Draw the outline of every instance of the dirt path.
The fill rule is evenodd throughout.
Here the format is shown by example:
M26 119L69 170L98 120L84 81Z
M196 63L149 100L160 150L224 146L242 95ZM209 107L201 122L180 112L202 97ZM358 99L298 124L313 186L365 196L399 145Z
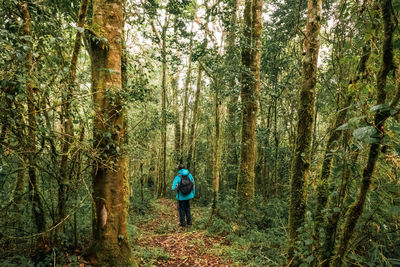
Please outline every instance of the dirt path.
M151 253L153 253L153 262L146 262L146 259L139 259L141 266L166 266L170 267L179 266L233 266L232 261L223 259L223 257L218 255L218 250L214 247L222 244L227 245L227 241L223 238L219 237L213 237L206 235L205 230L197 230L194 228L180 228L178 225L178 216L176 206L176 202L168 199L161 199L157 201L156 210L156 215L150 220L137 225L140 235L136 243L141 247L149 248ZM196 208L192 208L192 213L195 218L196 215ZM197 222L194 217L194 224Z

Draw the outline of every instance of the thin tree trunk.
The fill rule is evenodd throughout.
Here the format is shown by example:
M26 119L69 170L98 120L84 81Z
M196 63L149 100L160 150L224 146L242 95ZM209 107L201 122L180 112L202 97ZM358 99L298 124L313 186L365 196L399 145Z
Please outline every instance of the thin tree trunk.
M100 266L130 266L132 261L127 232L126 203L126 197L129 192L126 184L128 172L127 159L124 145L126 141L124 117L124 106L123 99L119 96L122 86L121 64L122 48L123 5L121 0L93 0L93 30L90 47L92 68L92 86L94 107L96 116L94 122L93 132L94 140L94 148L97 153L93 175L93 198L95 203L93 221L93 240L90 252Z
M180 128L181 127L180 123L179 104L177 90L178 92L178 79L179 75L177 75L172 77L171 86L172 87L173 101L175 117L175 121L174 125L175 131L174 145L175 151L175 159L176 163L179 163L181 151L180 153L180 135L181 137Z
M193 153L195 144L194 145L195 135L195 131L198 118L198 109L200 97L201 88L202 76L202 68L200 64L199 65L197 81L194 105L193 110L193 116L190 133L188 145L189 149L187 161L187 168L189 169L191 165L191 161L193 157Z
M156 195L159 197L165 197L166 189L166 142L167 129L166 112L166 102L167 80L167 73L166 50L166 39L167 21L166 17L165 24L162 29L162 53L161 51L162 59L162 106L161 115L162 119L161 126L161 168L159 180L159 187L157 190L158 194Z
M380 109L376 111L374 120L376 129L379 135L379 140L376 142L370 145L367 164L363 171L360 190L354 203L349 208L346 214L343 228L337 251L333 262L333 266L341 266L344 257L347 250L348 244L353 235L355 227L363 211L366 198L372 179L372 177L379 154L380 150L380 143L384 135L383 127L386 120L390 115L390 111ZM391 0L384 0L382 3L382 14L384 26L383 58L381 67L377 76L377 105L383 105L386 100L386 84L388 72L394 68L393 59L393 46L392 42L394 26L392 20L392 4ZM390 106L395 106L399 100L394 98ZM399 86L395 89L399 90Z
M143 162L140 162L140 168L139 166L140 174L140 188L141 200L143 203L144 199L144 183L143 168Z
M228 103L228 114L226 124L226 151L227 163L225 167L225 177L224 181L227 181L229 186L237 185L237 179L238 175L237 168L239 164L239 158L237 137L239 133L237 124L239 120L238 109L239 94L232 90L236 85L235 78L231 77L228 82L227 89L232 91ZM229 63L233 65L237 63L240 59L238 53L236 44L237 36L236 31L238 18L238 14L241 4L241 0L235 0L234 12L232 13L230 21L230 30L227 35L226 46L226 52L229 57Z
M81 176L82 162L82 150L78 150L80 151L77 151L74 157L77 163L77 167L72 171L75 171L74 178L75 179L74 184L75 188L74 193L74 199L75 203L78 203L78 193L79 188L77 182L79 179L80 174ZM77 212L75 212L74 215L73 224L74 244L74 248L78 248L78 234L77 227L78 223ZM81 143L83 143L85 135L85 129L82 125L79 141Z
M311 159L313 159L317 151L318 147L317 139L318 121L318 107L316 104L315 108L314 117L313 131L312 144L311 155ZM317 99L317 96L316 97Z
M277 193L278 191L278 163L279 143L279 139L277 127L277 99L278 98L274 97L274 139L275 143L274 160L274 165L273 180L273 184L274 192Z
M33 75L32 40L25 39L25 43L29 48L26 52L25 57L26 79L26 89L28 112L28 141L26 145L28 150L27 157L28 166L29 188L32 206L33 221L34 221L38 232L42 232L46 229L46 224L43 205L39 193L39 180L36 171L35 165L36 143L36 136L37 124L36 119L35 94L33 82ZM23 17L23 32L25 36L31 36L31 18L27 3L25 1L21 6Z
M305 43L306 53L303 62L303 69L298 108L298 119L296 133L296 140L294 152L294 156L291 173L290 190L289 230L290 240L288 258L294 265L298 264L298 259L294 258L294 245L298 238L298 228L303 225L306 207L306 188L310 170L311 147L314 115L315 90L317 79L317 64L319 51L320 41L319 35L321 26L321 18L322 0L308 0L308 6Z
M218 202L220 181L221 146L220 141L221 137L220 132L220 111L221 107L219 93L219 86L220 86L218 81L214 81L215 91L215 135L214 139L213 172L213 195L211 215L207 224L207 227L211 226L213 220L218 213Z
M323 160L317 188L317 207L315 213L315 232L318 233L324 219L321 211L325 209L327 203L329 194L328 189L329 179L332 168L332 161L333 159L331 151L336 149L339 140L342 135L342 131L336 130L336 129L345 122L348 110L353 100L353 94L348 92L348 88L345 88L341 93L347 96L338 113L337 114L332 126L331 126L324 152ZM369 58L371 50L369 44L363 47L363 52L357 70L357 74L355 78L350 80L348 87L352 86L356 87L358 82L366 71L367 62ZM326 250L325 248L321 255L321 261L324 261L324 266L329 266L329 260L323 255L327 253L331 255L333 247Z
M271 105L268 106L267 114L265 113L262 101L259 99L260 116L261 122L262 137L258 145L258 155L257 162L258 170L256 167L256 188L260 188L260 193L265 199L267 195L267 190L269 187L271 181L269 181L270 177L269 176L269 172L268 155L267 151L269 146L270 126Z
M58 199L58 223L66 216L66 206L67 196L69 188L67 178L67 167L69 155L68 155L73 135L73 128L71 112L71 101L72 101L75 88L77 63L80 50L83 33L79 29L76 33L74 47L71 59L71 64L69 72L69 84L67 87L67 92L62 96L63 103L61 112L61 116L63 125L63 136L61 141L62 153L60 165L60 175L58 180L59 184ZM83 28L88 7L88 0L82 0L79 11L77 27Z
M180 159L180 163L183 163L183 159L185 152L185 141L186 125L188 110L189 90L192 66L192 46L193 46L192 42L192 38L191 36L190 45L190 52L188 62L188 66L184 87L184 102L183 111L182 126L181 135L180 142L181 140L180 147L180 154L181 152Z
M251 207L254 197L254 185L255 145L255 134L257 114L257 104L260 85L260 70L261 48L262 16L262 12L263 0L247 0L245 4L245 18L244 41L245 45L242 52L242 64L246 69L242 74L242 80L241 97L243 106L242 111L242 124L241 147L241 152L238 179L238 188L237 188L240 210Z
M320 253L320 262L322 262L321 266L330 266L332 256L334 252L335 243L337 234L337 229L339 221L341 215L345 209L344 205L348 198L348 185L349 181L353 174L352 173L351 166L355 166L358 158L359 153L359 149L357 148L349 152L351 153L350 163L345 162L346 166L344 171L342 175L342 179L338 198L328 200L332 204L331 211L336 207L340 209L337 211L334 210L332 214L328 218L328 222L324 228L325 236L323 244ZM350 139L350 133L344 138Z
M263 161L264 159L263 166L263 171L262 171L264 179L263 188L263 195L265 199L267 196L267 190L270 186L267 186L272 184L270 180L270 164L268 160L268 151L269 143L270 131L271 111L272 106L270 105L268 108L267 118L266 125L266 134L264 142Z

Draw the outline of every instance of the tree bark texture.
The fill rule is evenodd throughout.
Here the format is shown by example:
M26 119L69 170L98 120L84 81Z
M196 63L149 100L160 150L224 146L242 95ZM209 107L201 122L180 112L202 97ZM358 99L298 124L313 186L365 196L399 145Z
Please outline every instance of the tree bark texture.
M380 143L384 135L383 127L386 120L390 115L390 110L377 109L374 119L374 124L379 136L379 140L376 142L370 145L367 163L366 167L363 170L360 190L354 203L349 208L346 214L343 228L337 251L333 262L333 266L341 266L350 241L354 232L355 227L361 215L362 215L367 195L378 158L380 150ZM392 4L391 0L384 0L381 2L382 6L382 15L384 27L384 36L383 45L382 64L377 76L377 89L376 104L381 105L385 103L386 99L386 88L387 76L394 66L393 61L393 46L392 41L393 37L394 25L392 19ZM392 101L391 106L397 104Z
M320 42L320 37L322 0L308 0L308 6L305 45L306 53L302 65L302 77L298 107L298 119L296 131L296 139L291 173L290 188L289 232L290 238L289 252L288 255L290 261L294 255L294 244L298 237L297 229L303 224L306 207L306 188L309 175L310 167L311 147L313 127L315 95L315 90L317 79L317 65ZM292 262L296 265L296 259Z
M240 119L238 109L239 94L234 89L236 85L235 78L231 77L227 85L227 89L232 91L228 101L227 109L228 113L225 129L226 135L226 144L224 145L226 150L226 161L224 180L223 187L226 182L229 188L233 188L237 183L239 159L238 142L237 142L239 131L238 123ZM241 5L241 1L235 0L233 12L230 19L231 27L227 34L226 43L226 53L229 58L229 63L233 65L240 60L236 46L237 35L236 33L238 14Z
M322 247L319 253L320 258L321 266L330 266L331 258L334 253L334 247L335 245L340 217L344 212L344 205L347 201L348 197L348 185L350 180L353 176L352 166L355 166L359 155L359 148L355 148L350 151L351 155L350 159L350 163L345 162L346 166L344 171L341 176L341 185L339 195L336 199L329 199L328 204L331 204L331 210L333 207L337 207L341 210L335 211L328 217L328 221L324 228L325 237L322 243ZM350 139L350 132L343 138Z
M245 4L244 17L245 22L244 35L244 45L242 53L242 63L245 69L242 74L241 81L242 85L241 90L241 97L243 106L242 111L242 123L241 146L241 150L237 189L238 195L239 206L243 208L251 206L254 198L254 181L255 175L254 171L255 161L255 133L257 114L257 108L258 96L260 88L260 70L261 48L262 18L262 12L263 0L247 0Z
M322 212L327 205L329 193L328 188L329 182L329 178L331 174L333 157L331 151L335 150L338 146L338 143L342 135L342 131L336 129L345 122L349 108L353 100L353 93L349 92L348 87L357 87L358 82L366 71L367 62L370 56L371 49L368 44L363 47L363 53L360 59L355 78L350 78L348 86L340 93L345 95L346 98L336 116L332 126L331 126L324 152L322 165L317 188L317 207L315 213L315 231L317 234L324 220ZM323 251L321 256L325 266L328 266L329 262L325 257L331 254L333 247Z
M72 101L75 88L76 78L76 72L79 53L80 51L83 32L77 30L76 34L69 73L69 82L66 94L63 94L63 103L61 112L62 116L61 115L63 126L63 136L61 140L62 153L60 165L59 187L58 198L58 221L61 221L66 215L66 209L67 195L69 187L67 180L67 167L69 155L68 155L73 135L73 128L71 112L71 101ZM77 27L83 28L88 7L88 0L82 0L79 11Z
M92 70L92 81L93 101L95 116L93 133L94 139L94 148L97 154L93 172L93 197L95 204L93 218L93 242L90 252L100 266L130 266L132 262L127 233L126 202L127 190L127 161L124 155L125 151L123 146L125 141L124 107L120 94L122 83L121 71L123 10L121 0L93 0L93 34L90 40L90 46Z
M194 104L193 111L193 117L191 125L189 140L188 145L187 169L189 169L191 165L191 162L193 157L195 142L195 131L198 118L198 109L200 97L201 90L202 76L202 68L200 64L199 65L198 74L196 88Z
M162 49L161 53L162 59L162 83L161 120L162 118L161 125L161 168L160 173L157 190L157 197L165 197L166 189L166 160L167 162L166 153L167 130L166 111L166 103L167 81L167 73L166 50L166 37L167 23L164 24L162 31Z
M220 139L221 141L220 126L220 116L221 108L219 92L219 88L220 86L218 81L214 81L215 91L215 131L214 144L213 167L213 191L212 208L210 217L206 227L210 227L214 219L218 212L218 202L220 183L220 178L221 156L221 144Z
M24 42L30 48L26 50L25 58L26 80L26 91L28 111L28 141L26 144L28 169L29 185L30 197L32 205L32 213L34 222L38 232L43 232L46 227L45 215L42 201L39 194L39 178L38 178L35 166L36 142L37 123L36 118L37 112L35 104L35 90L33 80L33 69L32 46L32 40L26 38ZM32 38L31 31L31 17L27 2L21 3L21 9L23 17L23 34Z
M192 51L193 41L191 36L190 43L190 52L188 62L188 66L184 87L184 98L183 111L182 126L180 142L180 152L181 154L180 159L180 163L183 163L183 158L186 152L185 151L185 142L186 124L188 113L189 92L190 80L191 76L192 64Z
M178 163L175 165L178 165L180 158L180 135L181 137L180 130L181 127L180 122L179 103L177 90L178 92L178 79L179 75L172 77L171 83L173 98L174 112L175 116L174 129L175 129L174 134L175 134L174 139L175 159L175 163Z

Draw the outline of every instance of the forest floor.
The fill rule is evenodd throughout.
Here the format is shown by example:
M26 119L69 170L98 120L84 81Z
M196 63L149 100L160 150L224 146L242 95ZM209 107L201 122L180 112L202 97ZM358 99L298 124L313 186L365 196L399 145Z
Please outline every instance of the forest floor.
M193 226L183 228L178 225L178 214L175 200L165 199L158 199L150 217L145 220L136 223L138 235L135 241L135 253L140 266L167 266L171 267L178 266L238 266L224 256L221 248L229 246L229 242L225 238L218 236L211 236L197 226L196 223L204 211L197 207L192 205Z

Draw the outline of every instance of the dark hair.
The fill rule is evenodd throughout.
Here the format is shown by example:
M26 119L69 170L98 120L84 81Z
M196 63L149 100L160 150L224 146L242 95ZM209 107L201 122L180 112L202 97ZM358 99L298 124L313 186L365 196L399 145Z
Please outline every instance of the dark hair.
M185 169L185 166L183 164L179 164L178 169L178 170Z

